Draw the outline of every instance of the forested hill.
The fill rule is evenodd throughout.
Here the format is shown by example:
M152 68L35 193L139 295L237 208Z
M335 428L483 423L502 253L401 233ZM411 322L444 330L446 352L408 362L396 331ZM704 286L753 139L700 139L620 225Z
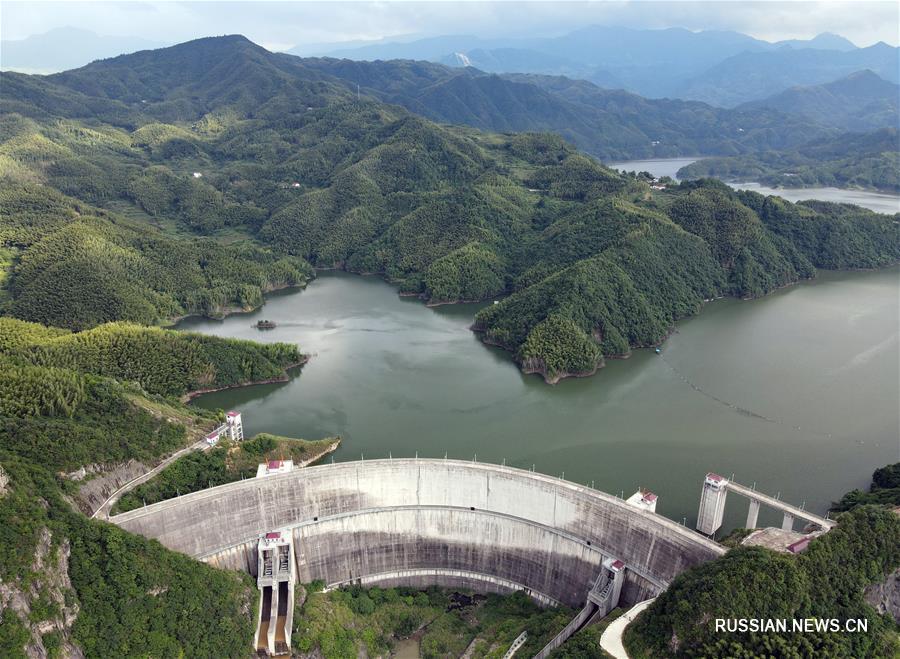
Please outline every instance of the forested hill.
M775 109L727 110L696 102L645 99L627 92L605 90L585 81L538 75L490 75L471 68L457 69L421 61L358 62L323 58L302 58L270 53L238 36L197 41L97 62L75 70L44 77L4 73L4 109L35 117L100 118L105 122L133 129L149 121L188 121L223 105L253 112L256 117L274 117L279 113L294 114L297 108L320 108L335 101L352 99L358 91L437 121L502 132L547 131L558 133L583 150L603 159L622 159L702 154L729 155L794 146L829 133L825 126Z
M701 159L681 169L677 175L684 179L712 176L725 180L738 181L757 181L766 185L782 187L828 186L872 189L895 194L900 192L900 140L896 126L864 134L847 133L834 138L819 139L794 149L769 151L733 157Z
M793 87L773 96L741 105L738 109L757 111L764 109L772 109L806 117L819 124L850 131L863 132L886 128L896 128L900 109L900 86L881 78L871 70L864 70L822 85Z
M728 155L793 146L829 133L822 123L794 117L780 109L726 110L698 102L661 99L653 101L625 91L603 89L590 82L563 77L525 74L488 75L470 67L459 69L420 61L400 60L368 62L323 58L302 60L304 67L344 80L353 92L359 84L361 91L440 122L467 125L489 131L547 131L558 133L584 151L607 160L702 154Z
M4 110L0 154L5 195L3 233L5 311L21 318L83 328L118 318L139 321L219 306L304 277L304 264L380 274L432 303L510 296L478 315L476 325L487 340L510 349L524 368L543 373L547 379L593 372L605 357L662 341L676 319L697 312L705 299L724 294L754 296L814 274L816 267L878 267L900 259L900 231L894 219L850 206L799 204L735 193L716 182L651 187L649 176L617 174L550 134L494 134L433 123L402 108L352 93L343 82L290 56L272 54L240 37L223 37L96 62L83 69L47 77L2 74Z
M176 399L187 391L285 377L284 369L302 360L296 345L250 343L115 322L78 333L0 317L0 607L0 657L9 658L32 656L67 657L154 656L245 657L252 638L255 585L247 575L217 570L146 539L84 516L73 508L81 485L89 488L105 478L113 490L121 481L108 476L123 464L138 470L189 444L199 441L221 421L214 413L182 407Z
M900 49L880 42L868 47L844 51L783 48L767 52L742 52L732 56L682 84L678 91L678 97L701 100L725 107L730 107L768 97L795 86L821 85L863 70L871 70L883 79L896 83L900 82Z
M684 572L627 628L624 640L630 656L639 659L664 656L681 657L846 657L879 659L900 654L896 607L891 604L890 594L900 566L900 522L895 505L900 499L900 462L874 471L871 492L850 491L837 504L837 527L813 539L800 555L778 552L759 546L737 546L718 559ZM811 633L759 631L745 631L724 635L714 630L715 619L806 619L867 620L867 628L848 633L818 629Z

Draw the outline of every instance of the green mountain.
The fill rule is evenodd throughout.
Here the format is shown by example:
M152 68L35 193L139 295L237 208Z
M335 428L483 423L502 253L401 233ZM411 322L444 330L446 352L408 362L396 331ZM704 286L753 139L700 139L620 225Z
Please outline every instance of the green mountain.
M678 174L681 179L693 179L711 176L724 180L739 181L757 181L769 186L788 187L828 186L871 189L892 193L900 193L900 140L897 128L886 128L869 133L847 133L834 138L816 140L792 150L772 151L727 158L710 158L695 162L679 170Z
M8 312L23 318L83 328L119 317L142 322L208 306L208 301L246 300L244 286L257 285L249 295L302 278L304 263L379 274L431 302L484 299L507 293L509 297L479 314L475 324L487 341L509 348L524 369L542 372L548 380L594 371L604 358L662 341L676 319L698 312L704 300L722 294L756 296L815 273L814 267L874 267L898 260L898 226L889 218L853 208L794 205L739 195L711 181L651 190L648 178L614 173L551 134L497 134L434 124L399 107L351 93L346 81L292 56L272 54L240 37L223 37L101 61L78 70L47 77L13 75L3 100L8 113L0 154L12 196L22 195L7 224L21 229L5 246L13 251L5 287ZM178 241L191 257L177 260L185 273L165 280L166 248L153 247L155 238ZM393 75L386 69L348 65L384 87ZM100 252L114 254L107 274L86 268ZM204 249L223 249L228 264L212 271ZM825 230L850 234L854 248L818 237ZM65 214L35 206L28 194L73 210ZM433 67L403 66L411 80L434 74ZM210 293L191 298L187 281L204 284ZM105 243L87 235L85 224L108 236ZM212 247L195 235L204 234L228 245ZM73 301L61 306L54 283ZM408 81L398 75L397 88L408 89Z
M73 508L81 499L78 488L130 461L150 465L178 449L198 441L219 422L214 414L182 407L176 398L191 389L231 385L284 376L284 369L301 360L296 345L259 345L115 322L78 333L0 317L0 578L3 582L4 611L0 624L0 657L112 655L245 657L251 641L257 588L249 575L217 570L146 539L82 515Z
M627 628L624 640L630 657L755 656L893 657L900 649L895 623L889 614L879 613L866 601L867 586L891 581L891 575L900 565L900 520L889 507L861 506L840 516L836 528L812 540L800 555L776 552L760 546L738 546L716 560L683 573ZM865 632L855 633L822 629L780 632L747 629L724 634L711 623L716 619L750 619L761 620L866 620ZM822 578L837 561L842 567L840 577Z
M472 68L456 69L419 61L398 60L374 62L304 58L303 66L345 81L349 89L373 96L439 122L472 126L484 130L504 132L547 131L558 133L583 150L599 158L612 160L700 154L731 155L753 151L794 146L829 132L815 122L794 117L779 110L724 110L697 102L646 99L628 92L605 90L587 81L531 74L488 75Z
M0 656L65 656L244 657L252 632L255 589L248 576L216 570L74 511L81 477L134 459L149 464L199 438L218 421L214 414L181 407L177 399L189 390L279 378L301 358L296 347L221 340L144 326L187 313L219 314L259 304L264 290L305 282L311 264L379 274L430 301L476 300L508 294L475 319L485 340L511 349L521 366L553 381L566 375L591 373L608 357L662 341L676 319L698 312L704 300L722 294L753 296L815 274L815 268L878 267L900 259L898 219L843 205L787 202L732 190L715 181L651 186L649 176L616 174L552 134L496 134L438 125L407 110L348 90L346 82L288 55L274 55L240 37L222 37L114 58L50 77L0 73L0 308L6 317L0 319L0 577L8 606L0 623Z
M863 70L832 82L821 85L791 88L771 97L742 105L740 109L755 111L768 108L791 114L801 115L819 124L850 131L861 132L876 130L882 128L896 128L898 123L898 104L900 97L900 86L882 79L871 70Z

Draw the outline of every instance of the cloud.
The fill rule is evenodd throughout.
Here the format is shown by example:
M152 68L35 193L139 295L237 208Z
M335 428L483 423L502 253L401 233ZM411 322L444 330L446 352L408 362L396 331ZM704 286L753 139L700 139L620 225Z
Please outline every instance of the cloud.
M472 34L480 36L515 36L556 35L591 24L616 25L641 28L682 27L693 30L735 30L768 40L808 38L825 31L838 33L865 47L880 40L896 45L900 9L896 2L744 2L739 0L711 2L522 2L515 1L409 2L36 2L3 1L2 38L17 39L67 25L106 35L133 36L171 43L209 35L240 33L267 47L281 49L295 44L377 39L402 35Z

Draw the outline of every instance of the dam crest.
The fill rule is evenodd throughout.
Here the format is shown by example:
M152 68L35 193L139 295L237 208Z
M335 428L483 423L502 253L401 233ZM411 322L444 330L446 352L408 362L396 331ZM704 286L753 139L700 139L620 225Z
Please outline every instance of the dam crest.
M725 547L649 509L583 485L513 467L458 460L413 458L368 460L307 467L210 488L110 517L109 521L126 530L159 540L165 546L221 568L243 570L257 577L259 536L276 530L292 542L295 580L306 583L321 579L329 589L348 584L464 587L483 592L507 593L521 589L543 604L585 605L606 564L616 560L626 567L617 594L623 604L632 604L659 594L680 572L723 555Z

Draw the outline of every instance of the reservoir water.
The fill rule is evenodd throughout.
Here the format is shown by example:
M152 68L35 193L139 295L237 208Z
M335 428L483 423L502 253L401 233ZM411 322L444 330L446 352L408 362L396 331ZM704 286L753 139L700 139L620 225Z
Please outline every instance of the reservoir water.
M204 408L241 409L247 433L268 432L310 439L339 434L345 440L335 460L397 456L450 457L500 462L553 474L626 497L642 485L660 494L659 512L691 525L695 519L702 477L711 469L820 512L849 488L866 486L873 469L900 458L900 344L898 340L898 268L862 273L821 273L820 278L753 301L726 299L709 303L699 316L682 322L659 354L640 349L628 360L613 360L594 377L547 385L539 377L522 375L506 352L483 345L469 329L477 304L427 308L419 300L399 297L395 288L377 278L324 272L306 290L272 294L263 309L218 321L194 318L181 322L180 328L223 336L296 343L314 358L287 382L217 392L195 399ZM727 526L741 525L747 506L735 496L728 507ZM262 332L251 326L262 317L276 321L278 328ZM781 524L779 518L762 515L761 523Z
M825 201L855 204L877 212L890 214L900 212L900 196L863 190L852 190L829 187L783 188L771 188L755 182L730 182L729 185L735 189L750 190L766 195L776 195L793 202L812 199ZM699 158L668 158L663 159L639 160L607 163L609 167L620 170L631 171L646 171L657 177L667 176L675 178L679 169L696 161Z

